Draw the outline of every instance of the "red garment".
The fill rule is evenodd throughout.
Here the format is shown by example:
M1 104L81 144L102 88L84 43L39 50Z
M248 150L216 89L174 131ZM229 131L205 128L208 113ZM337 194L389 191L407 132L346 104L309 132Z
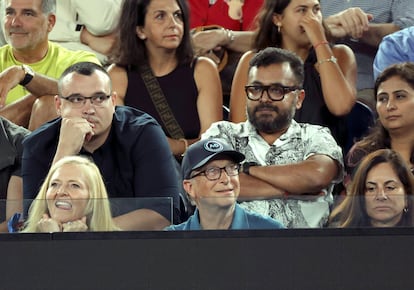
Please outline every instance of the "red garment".
M242 21L234 20L229 17L228 13L229 5L223 0L219 0L214 4L210 6L209 4L209 0L188 0L190 8L190 26L191 28L208 25L219 25L230 30L239 31L251 30L255 28L254 24L254 20L264 0L244 0Z

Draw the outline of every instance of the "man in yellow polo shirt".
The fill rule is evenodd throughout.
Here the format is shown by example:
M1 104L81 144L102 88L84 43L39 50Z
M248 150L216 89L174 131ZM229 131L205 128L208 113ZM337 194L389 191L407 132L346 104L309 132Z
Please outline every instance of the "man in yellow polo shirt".
M99 61L93 53L82 51L70 51L48 40L48 35L55 25L56 18L55 14L56 0L4 0L5 15L3 31L8 44L0 48L0 115L5 117L17 124L27 127L32 130L56 116L53 100L53 96L57 94L57 80L65 69L76 62L91 61L99 64Z

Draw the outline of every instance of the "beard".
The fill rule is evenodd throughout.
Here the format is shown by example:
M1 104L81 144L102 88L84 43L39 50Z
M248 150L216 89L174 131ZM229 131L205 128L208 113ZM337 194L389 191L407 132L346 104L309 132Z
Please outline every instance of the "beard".
M257 130L264 133L268 134L272 134L278 132L283 131L288 128L293 118L295 112L295 108L293 107L289 110L281 111L278 107L263 103L261 103L255 107L251 108L247 108L248 119ZM260 109L265 109L276 112L276 117L272 117L270 114L260 113Z

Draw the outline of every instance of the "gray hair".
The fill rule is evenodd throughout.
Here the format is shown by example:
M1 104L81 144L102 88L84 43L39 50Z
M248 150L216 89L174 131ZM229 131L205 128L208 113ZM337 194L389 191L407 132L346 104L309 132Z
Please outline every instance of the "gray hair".
M42 0L42 3L41 8L43 13L46 14L51 14L51 13L55 14L56 12L56 0Z
M55 14L56 12L56 0L41 0L41 7L42 13L47 14L45 15L51 14ZM7 4L6 0L1 0L0 6L3 14L4 16L4 8L5 8Z

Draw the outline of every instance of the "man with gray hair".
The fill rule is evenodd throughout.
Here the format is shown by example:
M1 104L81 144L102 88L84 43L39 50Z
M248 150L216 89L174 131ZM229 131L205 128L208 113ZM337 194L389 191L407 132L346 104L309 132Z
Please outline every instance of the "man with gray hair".
M15 123L31 129L35 129L45 122L57 116L53 104L53 96L57 94L57 79L68 66L81 61L99 62L94 54L82 51L73 52L49 41L48 36L56 21L55 11L56 7L56 0L3 0L2 5L5 13L3 27L4 35L8 44L0 48L0 72L0 115L7 118Z
M181 165L183 178L183 187L197 206L194 214L186 221L178 225L169 226L166 230L179 230L248 229L276 229L285 228L280 223L269 217L247 212L236 203L240 191L239 174L240 162L244 160L244 155L234 150L228 145L219 140L208 139L206 140L201 140L191 145L186 152Z
M233 149L244 154L246 158L240 176L240 199L248 201L241 203L242 207L277 219L288 228L321 227L326 223L333 199L332 192L334 184L340 182L343 176L343 162L341 149L337 144L327 128L316 125L298 123L293 119L296 109L300 108L305 96L302 86L304 78L303 62L294 54L284 49L271 47L257 53L251 60L248 75L248 84L245 88L247 103L248 121L237 124L225 121L215 123L202 135L202 139L209 138L218 138L231 145Z

